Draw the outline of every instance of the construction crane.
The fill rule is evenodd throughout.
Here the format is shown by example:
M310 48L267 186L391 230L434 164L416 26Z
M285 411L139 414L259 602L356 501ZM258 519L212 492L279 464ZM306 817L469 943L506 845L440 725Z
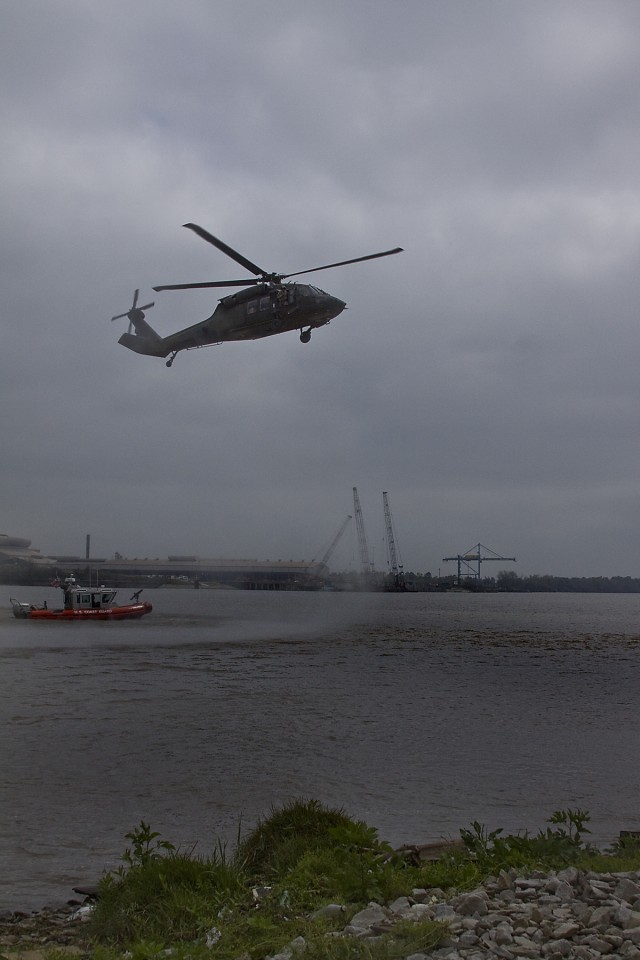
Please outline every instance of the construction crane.
M348 525L353 515L348 515L342 523L337 532L323 556L320 563L327 566L329 560ZM315 562L315 559L311 562Z
M459 554L455 556L443 558L443 562L452 561L457 561L457 583L460 584L463 575L462 571L463 565L468 572L464 573L464 576L470 579L481 580L481 563L487 561L511 561L516 562L516 557L502 557L479 542L463 554ZM475 569L473 566L474 562L476 565ZM484 556L482 551L485 551Z
M398 589L403 588L403 565L399 553L399 549L396 544L396 539L394 533L391 511L387 492L383 492L383 501L387 551L390 570L394 578L394 586Z
M370 560L362 512L357 488L354 485L353 490L354 510L362 571L366 575L370 574L372 570L372 565Z

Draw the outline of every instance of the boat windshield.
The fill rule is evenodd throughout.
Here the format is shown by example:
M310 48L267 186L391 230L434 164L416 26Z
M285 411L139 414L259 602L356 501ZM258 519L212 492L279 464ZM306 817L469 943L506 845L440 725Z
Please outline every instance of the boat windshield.
M77 590L74 593L74 599L73 606L77 609L83 609L87 608L98 609L110 606L112 603L116 594L116 590L106 590L103 589L95 591Z

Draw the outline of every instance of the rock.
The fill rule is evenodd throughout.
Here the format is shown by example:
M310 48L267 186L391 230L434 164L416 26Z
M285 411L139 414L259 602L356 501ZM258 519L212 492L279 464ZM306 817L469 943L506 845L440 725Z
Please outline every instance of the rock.
M304 950L306 943L303 937L299 936L293 940L290 944L277 954L271 956L268 960L289 960L295 954L300 953Z
M434 914L432 905L423 903L416 903L412 904L407 918L418 922L433 918Z
M590 927L596 927L604 932L611 923L615 911L612 906L601 906L595 908L591 913L586 924Z
M574 895L575 895L573 887L566 881L560 881L555 888L554 894L560 901L567 901L573 899Z
M613 952L613 946L606 938L595 935L590 935L582 940L582 944L599 954L604 955Z
M640 926L640 912L635 911L621 904L616 911L613 919L616 924L624 929Z
M580 923L573 921L566 921L553 929L552 935L554 939L562 940L571 938L582 929L582 925Z
M388 908L394 915L405 918L409 915L412 905L408 897L404 896L397 899L388 905Z
M344 929L344 933L352 936L361 937L374 935L374 927L380 928L380 926L391 926L391 912L375 902L371 902L366 908L355 914L348 925Z
M626 877L620 879L614 889L614 896L618 899L623 900L631 904L640 897L640 884Z
M480 916L488 913L487 900L487 895L479 892L472 892L470 893L461 895L452 901L452 905L457 912L462 916L468 916L475 915Z
M449 855L456 852L461 853L465 851L466 847L464 843L461 839L452 839L426 844L413 844L405 845L397 849L395 853L403 856L410 862L418 866L423 862L434 861L441 859L444 855Z
M324 917L334 919L340 916L346 912L346 908L344 905L336 904L329 904L311 913L311 919L316 919L320 917Z
M448 933L437 948L412 955L415 960L527 960L596 960L608 957L617 960L640 960L640 911L629 905L629 896L637 903L636 885L640 886L640 871L623 875L599 874L568 868L557 873L545 874L537 871L525 876L510 870L490 879L481 887L447 899L440 889L435 904L433 891L416 890L411 897L400 897L385 907L372 903L353 918L342 933L371 938L390 930L398 920L431 918L446 924Z
M74 892L80 894L81 896L93 899L97 899L99 894L99 885L97 884L89 884L72 888Z

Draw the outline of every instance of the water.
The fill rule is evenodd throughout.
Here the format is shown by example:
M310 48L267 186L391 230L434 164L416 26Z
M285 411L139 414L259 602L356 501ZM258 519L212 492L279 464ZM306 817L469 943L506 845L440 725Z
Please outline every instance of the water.
M14 620L7 602L10 593L31 601L52 600L52 590L6 587L0 627L0 909L36 908L69 898L74 884L93 882L119 862L127 833L145 819L168 840L206 854L221 840L233 846L239 826L246 831L273 806L297 797L315 798L367 821L394 845L453 837L476 818L491 828L538 830L556 808L579 807L589 810L594 839L605 846L623 829L640 829L640 717L637 707L640 673L640 595L409 594L403 595L162 590L148 592L155 612L138 622L50 624Z

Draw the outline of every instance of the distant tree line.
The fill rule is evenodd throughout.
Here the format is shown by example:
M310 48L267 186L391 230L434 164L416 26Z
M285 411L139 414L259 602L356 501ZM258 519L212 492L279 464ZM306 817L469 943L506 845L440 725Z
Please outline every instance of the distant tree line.
M640 579L627 576L605 577L563 577L548 575L534 575L522 577L511 571L502 571L497 574L494 582L492 577L487 583L487 589L496 589L503 592L564 592L587 593L640 593ZM490 586L493 580L494 586Z
M412 589L418 591L443 591L453 587L466 589L471 592L564 592L587 593L640 593L640 579L627 576L605 577L565 577L549 575L533 575L521 577L512 571L501 571L494 577L476 579L471 577L463 578L459 585L455 576L443 578L432 577L430 573L405 573L405 579Z

